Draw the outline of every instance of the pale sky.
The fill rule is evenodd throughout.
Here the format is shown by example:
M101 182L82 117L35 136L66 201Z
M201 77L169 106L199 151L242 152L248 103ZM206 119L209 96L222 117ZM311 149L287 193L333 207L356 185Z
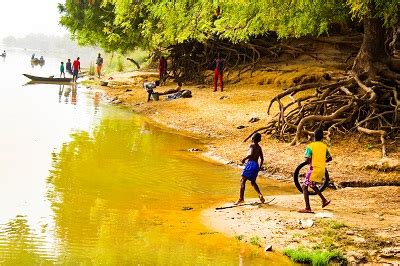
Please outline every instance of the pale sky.
M67 33L67 30L59 25L58 22L60 15L57 8L58 3L64 3L64 0L2 0L0 6L1 10L0 19L0 39L12 35L16 37L23 37L31 33L42 33L48 35L63 35Z

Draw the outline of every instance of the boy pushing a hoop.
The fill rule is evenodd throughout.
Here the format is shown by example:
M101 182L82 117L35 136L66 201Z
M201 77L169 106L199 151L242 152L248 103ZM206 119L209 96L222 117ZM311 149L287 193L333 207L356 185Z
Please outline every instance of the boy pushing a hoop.
M323 136L323 129L317 129L314 133L314 137L315 141L309 144L306 149L305 154L306 160L310 165L309 171L306 175L305 180L303 186L303 192L305 203L305 208L298 211L298 212L303 213L313 213L310 206L309 200L309 196L308 187L312 188L322 200L322 208L326 207L330 202L330 201L326 199L316 185L316 183L321 183L323 178L325 175L325 169L326 163L332 160L329 150L326 144L322 142Z

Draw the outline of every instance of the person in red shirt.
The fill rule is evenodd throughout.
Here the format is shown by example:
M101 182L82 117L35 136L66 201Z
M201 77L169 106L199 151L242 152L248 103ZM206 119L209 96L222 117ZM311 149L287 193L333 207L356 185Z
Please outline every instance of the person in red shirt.
M223 89L223 78L224 64L225 62L223 61L225 60L220 57L220 53L218 51L217 57L214 61L215 68L214 71L214 92L218 91L217 90L218 79L219 79L221 90L222 93Z
M161 56L159 62L159 79L161 84L163 84L166 80L168 75L167 70L167 62L164 56Z
M76 82L78 77L78 73L80 72L80 63L79 59L80 59L78 56L77 58L73 63L73 82Z

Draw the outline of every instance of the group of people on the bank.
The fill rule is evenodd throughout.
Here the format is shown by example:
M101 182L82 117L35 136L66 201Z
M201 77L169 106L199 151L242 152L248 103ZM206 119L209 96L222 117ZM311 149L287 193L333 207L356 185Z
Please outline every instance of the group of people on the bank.
M154 89L158 86L165 84L166 81L169 76L168 73L168 64L166 58L162 55L159 60L158 68L159 76L159 80L152 82L145 82L143 85L144 89L148 92L147 102L151 100L151 96L154 92ZM216 92L218 87L218 81L220 86L221 92L223 92L224 85L223 80L223 74L225 66L225 60L221 56L219 51L216 58L210 63L210 67L214 70L214 77L213 81L214 87L214 92Z
M81 68L80 57L78 57L72 62L71 63L71 59L67 59L65 66L63 61L61 62L60 69L60 78L62 77L66 78L66 72L71 75L72 75L73 81L74 82L76 82L78 78L79 73L81 72ZM100 79L101 73L103 62L104 61L99 52L97 59L96 57L96 73Z
M65 78L65 70L68 74L72 75L73 81L74 82L76 82L78 77L78 75L81 70L80 61L80 57L77 57L71 64L71 59L68 59L64 67L64 62L61 62L60 69L60 78L63 77Z

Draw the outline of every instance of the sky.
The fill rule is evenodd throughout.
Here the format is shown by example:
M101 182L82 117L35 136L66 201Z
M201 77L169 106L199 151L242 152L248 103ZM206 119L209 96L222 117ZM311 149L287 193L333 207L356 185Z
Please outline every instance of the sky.
M0 6L1 10L0 21L0 39L11 35L17 37L23 37L31 33L42 33L48 35L65 35L68 31L59 25L58 22L60 15L57 8L58 3L63 3L65 0L8 0L6 1L2 0Z

